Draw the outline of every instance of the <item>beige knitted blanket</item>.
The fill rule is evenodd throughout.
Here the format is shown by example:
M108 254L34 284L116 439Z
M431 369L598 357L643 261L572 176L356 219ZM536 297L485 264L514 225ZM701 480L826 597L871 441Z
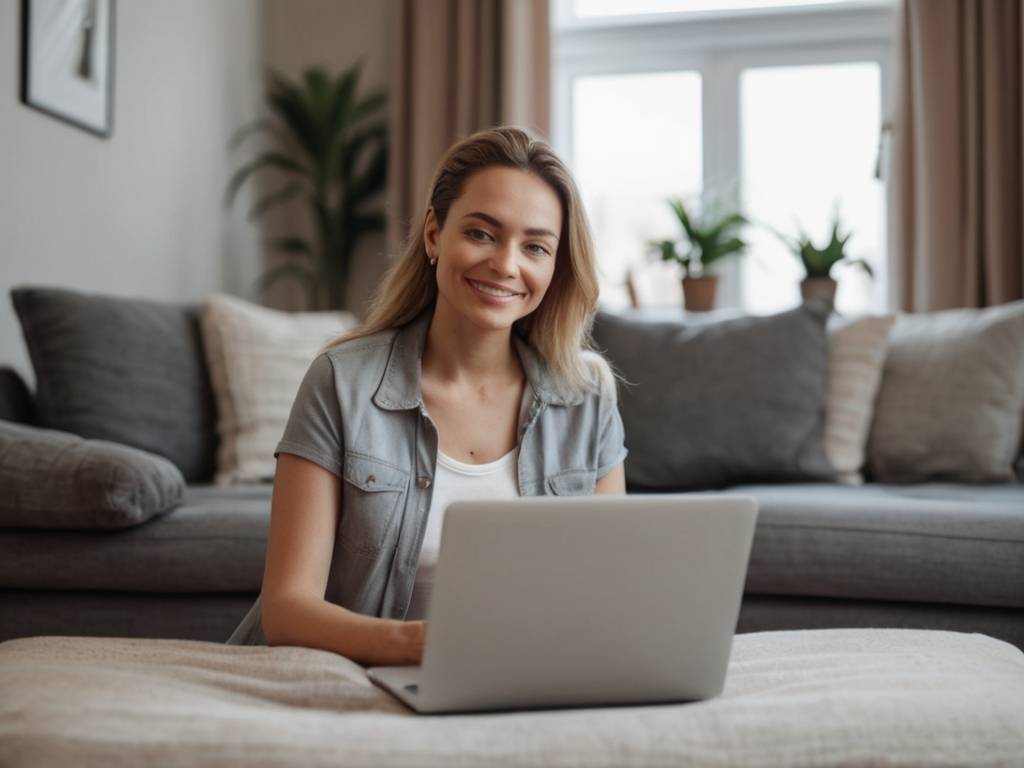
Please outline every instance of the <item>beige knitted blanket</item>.
M467 766L865 766L1024 765L1024 654L1013 646L982 635L908 630L832 630L744 634L735 638L725 693L714 700L694 704L427 717L414 715L367 680L361 666L329 652L289 647L240 647L193 641L42 637L0 643L0 763L4 768L86 766Z

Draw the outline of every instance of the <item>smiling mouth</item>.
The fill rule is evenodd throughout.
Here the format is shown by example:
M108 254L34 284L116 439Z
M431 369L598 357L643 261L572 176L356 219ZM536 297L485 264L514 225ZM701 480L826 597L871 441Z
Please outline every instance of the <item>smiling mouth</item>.
M472 287L481 292L499 298L510 298L522 295L520 293L499 288L467 278L467 282L469 282Z

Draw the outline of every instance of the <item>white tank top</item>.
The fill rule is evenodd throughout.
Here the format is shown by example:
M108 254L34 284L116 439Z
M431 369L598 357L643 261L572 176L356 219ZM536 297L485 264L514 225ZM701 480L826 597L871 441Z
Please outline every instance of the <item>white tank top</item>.
M451 502L466 500L490 500L514 498L518 496L518 446L495 461L484 464L467 464L454 459L439 450L432 497L410 605L405 620L425 619L440 543L444 512ZM532 394L528 385L524 389L520 410L519 425L521 429L532 401Z

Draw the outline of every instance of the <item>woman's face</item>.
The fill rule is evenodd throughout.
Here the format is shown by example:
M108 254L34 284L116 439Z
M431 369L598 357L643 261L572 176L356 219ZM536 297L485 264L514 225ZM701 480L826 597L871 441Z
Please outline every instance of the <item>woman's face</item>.
M545 181L530 173L508 167L490 167L477 172L467 179L462 193L451 206L443 228L439 228L433 209L428 212L424 227L424 238L428 256L437 256L438 301L480 328L489 329L507 328L539 306L552 279L561 230L562 208L557 194Z

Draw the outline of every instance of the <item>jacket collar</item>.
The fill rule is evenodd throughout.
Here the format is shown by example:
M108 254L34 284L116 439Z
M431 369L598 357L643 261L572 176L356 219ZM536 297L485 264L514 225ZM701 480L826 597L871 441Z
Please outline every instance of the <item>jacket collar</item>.
M394 335L387 365L373 399L376 405L387 410L405 410L422 407L421 376L421 361L433 311L432 306L406 325L399 327ZM538 399L552 405L564 405L579 404L584 399L581 393L566 392L560 388L538 352L527 342L514 332L512 338L528 381Z

